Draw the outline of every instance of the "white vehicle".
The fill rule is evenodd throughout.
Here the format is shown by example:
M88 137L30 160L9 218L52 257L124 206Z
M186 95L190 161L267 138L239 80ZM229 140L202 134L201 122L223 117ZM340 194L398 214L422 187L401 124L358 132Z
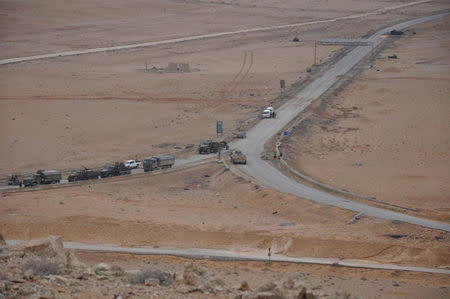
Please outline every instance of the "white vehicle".
M134 168L138 168L140 166L140 162L139 162L135 160L128 160L124 162L125 167L132 169Z
M263 112L262 114L262 118L275 118L276 114L275 115L275 111L273 107L267 107Z

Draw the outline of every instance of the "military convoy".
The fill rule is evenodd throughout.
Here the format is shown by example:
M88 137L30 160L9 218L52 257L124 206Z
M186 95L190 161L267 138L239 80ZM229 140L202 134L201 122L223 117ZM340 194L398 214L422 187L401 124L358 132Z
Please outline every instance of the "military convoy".
M62 177L60 171L52 170L38 170L38 171L30 176L24 178L23 183L24 186L32 186L40 184L50 184L59 183Z
M207 140L209 141L205 141L200 144L198 150L199 154L205 154L216 153L220 150L224 149L228 149L228 146L226 142L225 141L215 142L217 141Z
M15 174L8 176L7 181L8 185L21 185L21 182L19 178L19 175Z
M175 161L175 157L173 155L167 154L166 155L162 155L144 159L143 162L143 166L144 172L145 172L162 169L170 168L174 165Z
M70 182L78 181L82 180L86 180L97 179L101 176L101 171L85 168L81 170L77 170L73 172L68 176L67 180Z
M103 178L107 177L118 176L122 175L131 174L131 169L125 166L124 163L120 162L115 162L115 164L113 165L108 165L101 170L100 172L100 176Z

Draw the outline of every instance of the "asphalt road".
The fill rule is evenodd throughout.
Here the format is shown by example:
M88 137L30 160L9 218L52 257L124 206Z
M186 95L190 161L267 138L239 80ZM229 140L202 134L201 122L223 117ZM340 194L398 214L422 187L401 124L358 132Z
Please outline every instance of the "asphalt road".
M379 31L367 39L373 44L369 46L358 46L339 61L321 77L316 79L289 101L277 110L277 119L263 119L255 126L247 132L247 138L233 142L231 146L242 150L247 155L247 165L239 166L242 170L265 186L309 200L324 205L329 205L375 217L391 220L396 220L439 230L450 231L450 225L446 223L424 219L370 206L333 195L307 186L291 179L261 158L264 145L271 137L278 133L313 101L317 99L338 81L340 76L345 74L382 42L380 36L394 29L401 30L414 25L440 18L448 14L448 13L411 20Z
M330 205L364 214L368 216L401 221L430 228L450 231L449 224L406 215L370 206L333 195L307 186L291 179L260 158L265 143L273 136L279 132L314 100L318 99L321 95L338 81L340 76L345 74L382 42L380 36L394 29L401 30L408 27L437 19L449 14L448 13L415 19L380 30L368 39L372 44L368 46L359 46L340 60L322 76L312 82L293 98L277 110L277 119L264 119L247 132L247 138L233 142L231 146L242 150L247 156L247 165L240 166L242 170L252 177L262 185L325 205ZM76 55L106 51L126 49L208 38L242 33L285 28L336 21L346 19L359 18L389 10L411 5L422 3L430 1L419 1L398 6L394 6L367 13L326 20L278 26L256 28L237 31L194 36L164 41L107 48L101 48L66 52L27 57L0 60L0 65L11 63L62 56ZM177 161L176 167L185 165L192 162L198 162L212 156L208 155L202 156L196 155L185 160ZM12 187L2 187L3 190Z
M240 253L221 250L194 248L187 249L167 248L137 247L125 247L103 244L90 244L71 242L63 242L64 248L92 252L122 253L142 255L165 255L182 257L191 259L235 261L268 261L268 257L263 254ZM308 264L328 265L349 267L358 268L391 270L420 272L438 274L450 274L450 270L437 268L415 267L394 265L390 264L381 264L374 262L358 260L359 261L343 260L328 258L300 257L290 257L281 255L273 254L271 258L272 262L284 262ZM24 241L16 240L7 240L7 245L15 245Z

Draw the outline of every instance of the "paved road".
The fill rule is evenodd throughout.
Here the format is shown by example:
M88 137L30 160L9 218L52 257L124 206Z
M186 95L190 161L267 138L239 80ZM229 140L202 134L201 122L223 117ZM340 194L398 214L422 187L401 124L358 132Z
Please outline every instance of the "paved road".
M392 220L397 220L430 228L450 231L450 224L410 216L370 206L339 197L307 186L291 179L260 158L264 144L273 136L279 132L314 100L318 99L321 95L338 81L340 76L346 73L371 52L373 46L358 46L338 62L322 76L311 83L291 100L278 109L276 119L264 119L246 133L248 138L233 142L231 146L242 150L247 156L247 165L239 166L242 170L267 187L271 188L313 201L323 205L330 205L364 214L370 216ZM374 48L382 42L380 36L394 29L400 30L417 24L434 20L449 14L447 13L413 20L380 30L368 39L372 43Z
M32 56L2 59L0 61L0 65L36 60L79 55L96 53L110 51L125 50L144 47L148 47L196 40L215 38L233 35L248 33L285 29L310 25L334 22L359 18L363 18L368 16L388 12L386 11L402 8L409 6L416 5L432 1L433 0L423 0L378 9L371 12L346 16L335 18L308 22L289 24L276 26L260 27L234 31L214 33L201 35L192 36L173 39L143 43L117 46L107 47L78 50L46 54Z
M193 259L220 260L235 261L267 261L267 256L263 254L247 254L220 250L193 248L189 249L163 248L141 247L125 247L102 244L90 244L71 242L64 242L64 248L92 252L103 252L122 253L142 255L164 255L175 256ZM295 257L290 257L273 254L271 260L275 262L284 262L308 264L329 265L341 266L357 268L376 269L406 271L421 272L437 274L450 274L450 270L435 268L401 266L389 264L380 264L375 262L358 260L359 261L333 259L331 258ZM19 240L7 240L7 245L15 245L24 241Z
M346 199L318 190L309 187L298 182L294 181L260 158L265 142L281 130L313 101L319 97L339 80L339 76L345 74L383 41L379 36L394 29L400 30L418 24L441 18L449 13L426 17L420 18L392 26L379 31L368 39L373 44L369 46L361 46L357 47L339 61L321 77L312 82L291 100L283 105L278 111L276 119L266 119L261 121L247 133L247 138L234 142L231 146L239 148L247 155L248 165L239 167L265 186L322 204L335 206L367 215L392 220L397 220L430 228L450 231L450 224L424 219L373 207ZM250 29L232 32L203 35L149 43L108 48L102 48L68 52L21 58L0 60L0 64L4 64L60 56L65 56L99 52L103 51L116 50L193 40L241 33L284 28L335 21L345 19L358 18L381 12L378 10L373 12L327 20L278 26ZM197 155L186 160L177 162L176 167L211 157L211 155L203 156ZM419 1L383 9L387 10L430 1Z

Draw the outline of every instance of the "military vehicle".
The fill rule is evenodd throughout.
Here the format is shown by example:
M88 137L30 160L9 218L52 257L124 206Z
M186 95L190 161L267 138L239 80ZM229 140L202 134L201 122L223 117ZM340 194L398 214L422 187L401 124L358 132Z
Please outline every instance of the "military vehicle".
M226 142L224 141L217 142L209 140L201 143L198 148L199 154L203 154L216 153L220 150L218 149L228 149L228 146Z
M131 174L131 169L127 168L122 162L115 162L115 164L113 165L109 165L105 167L100 171L100 175L102 178L114 176L118 176L122 175Z
M71 182L83 180L98 179L99 176L101 176L101 172L102 171L85 168L84 169L75 171L70 174L67 179L68 179L69 182Z
M241 139L246 138L246 132L244 131L238 131L238 134L237 132L236 137Z
M231 162L234 164L246 164L246 156L239 150L232 150L230 153Z
M175 161L175 157L173 155L167 154L166 155L162 155L144 159L143 164L144 172L146 172L161 169L170 168L174 165Z
M8 176L7 181L9 186L10 185L21 185L21 182L18 175L17 174L13 174L13 175Z
M61 179L61 173L60 171L52 170L38 170L38 171L30 176L24 178L23 182L24 186L32 186L40 184L46 184L59 183Z

